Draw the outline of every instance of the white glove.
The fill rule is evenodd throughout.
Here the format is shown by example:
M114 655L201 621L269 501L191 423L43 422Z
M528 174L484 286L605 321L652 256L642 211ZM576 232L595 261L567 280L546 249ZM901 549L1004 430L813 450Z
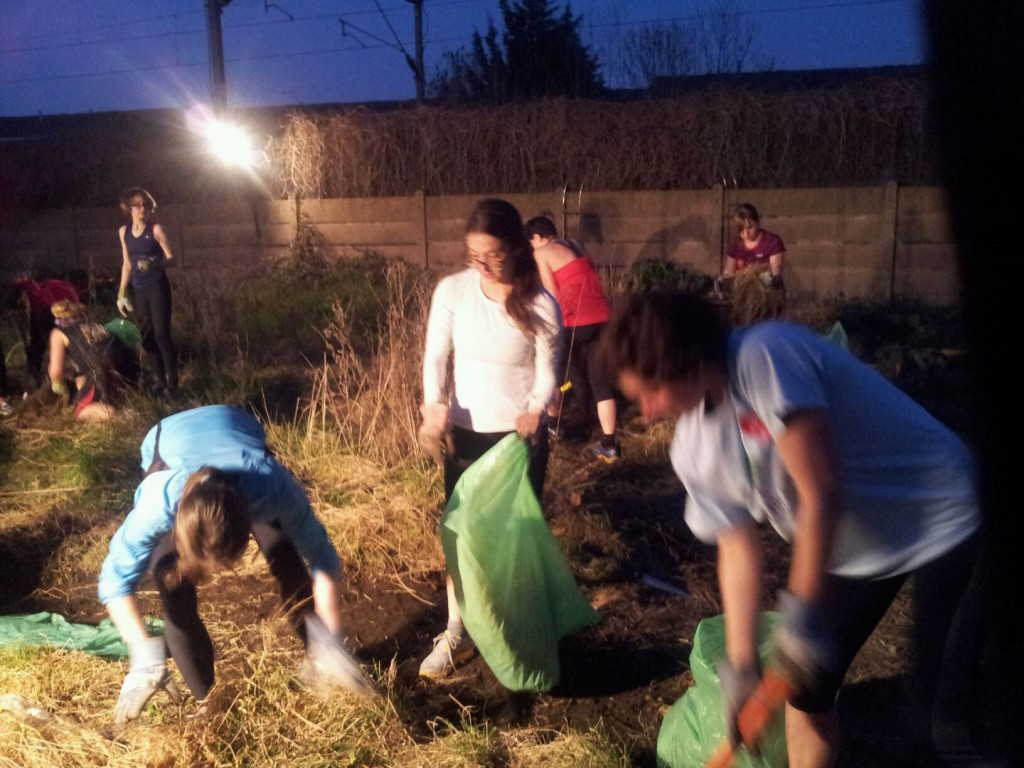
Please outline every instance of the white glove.
M423 419L418 431L418 443L421 450L439 464L443 464L445 455L451 455L454 451L454 446L447 425L449 409L447 405L432 403L421 405L420 409Z
M161 636L133 642L129 647L129 671L125 678L115 707L114 718L116 724L122 725L131 720L138 718L149 699L160 690L166 690L176 704L181 705L183 698L168 670L165 641Z
M130 300L125 296L120 296L117 300L116 304L120 314L126 318L128 313L133 312L133 306Z
M353 693L363 696L372 694L373 690L355 659L344 647L342 637L331 634L318 616L313 613L307 613L304 617L307 639L307 650L306 655L316 675L326 682L341 686Z

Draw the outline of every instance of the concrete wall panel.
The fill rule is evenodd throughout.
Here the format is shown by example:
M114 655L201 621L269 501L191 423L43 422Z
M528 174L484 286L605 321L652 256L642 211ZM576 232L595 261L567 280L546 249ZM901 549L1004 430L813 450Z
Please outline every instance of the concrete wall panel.
M722 189L651 192L596 191L563 189L525 195L486 195L335 200L233 201L160 207L157 214L184 269L245 272L268 260L285 257L295 236L297 218L316 227L327 246L327 258L350 258L366 250L447 271L463 266L465 220L478 199L500 196L515 204L525 219L541 214L551 215L559 229L582 241L596 264L618 272L641 259L662 259L711 276L720 271L725 242L735 234L730 211L737 202L751 202L759 209L764 227L780 234L787 247L786 281L791 294L828 298L841 296L883 299L902 295L942 304L958 300L958 275L943 191L936 188L901 188L892 185L844 189ZM126 221L116 207L45 211L29 215L0 212L1 278L26 268L84 269L115 276L121 267L117 228Z

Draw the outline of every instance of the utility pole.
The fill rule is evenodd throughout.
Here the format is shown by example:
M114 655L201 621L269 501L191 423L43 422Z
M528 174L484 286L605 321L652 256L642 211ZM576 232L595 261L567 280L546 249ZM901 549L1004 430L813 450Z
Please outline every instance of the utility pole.
M413 69L416 88L416 98L418 103L422 103L424 99L425 82L424 69L423 34L422 16L424 0L407 0L414 6L415 34L415 61L410 63Z
M225 111L227 103L227 96L221 18L223 8L229 4L231 0L205 0L208 31L208 39L212 102L215 115L219 116Z

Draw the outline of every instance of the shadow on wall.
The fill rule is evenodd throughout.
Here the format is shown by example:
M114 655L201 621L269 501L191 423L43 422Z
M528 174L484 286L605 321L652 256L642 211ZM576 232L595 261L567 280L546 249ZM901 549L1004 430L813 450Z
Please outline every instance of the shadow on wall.
M691 259L679 258L685 242L707 242L708 221L699 217L689 217L681 219L673 225L655 230L641 245L638 252L632 261L649 260L670 260L688 268L707 271L707 265L698 265Z

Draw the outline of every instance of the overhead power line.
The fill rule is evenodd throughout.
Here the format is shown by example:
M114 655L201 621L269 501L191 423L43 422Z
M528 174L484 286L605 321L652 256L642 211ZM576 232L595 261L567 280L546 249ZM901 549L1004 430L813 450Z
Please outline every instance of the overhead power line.
M0 85L13 85L119 75L141 71L173 70L207 65L206 59L193 62L181 62L143 66L137 64L127 67L91 72L66 73L4 79L0 80ZM375 44L361 43L359 47L323 47L283 52L265 52L241 56L225 56L226 63L248 62L342 53L358 53L385 48L397 49L395 45L370 34L346 21L349 26L379 41ZM838 0L810 5L790 5L752 11L738 10L739 15L756 16L895 4L902 0ZM194 34L206 35L205 26L192 29L116 38L79 43L20 49L0 49L0 53L11 53L77 48L87 45L108 45L115 42L133 42ZM620 28L651 24L692 21L701 18L700 13L677 16L587 24L588 29ZM286 19L279 19L223 25L226 31L341 18L336 13ZM466 43L472 40L472 34L425 40L425 44L434 47L450 44ZM444 0L423 5L425 9L449 5L475 4L483 0ZM346 12L345 17L360 15L377 14L376 10ZM408 10L405 6L385 10ZM187 14L175 14L171 17L179 17ZM410 46L414 41L405 42ZM168 17L163 15L153 19Z

